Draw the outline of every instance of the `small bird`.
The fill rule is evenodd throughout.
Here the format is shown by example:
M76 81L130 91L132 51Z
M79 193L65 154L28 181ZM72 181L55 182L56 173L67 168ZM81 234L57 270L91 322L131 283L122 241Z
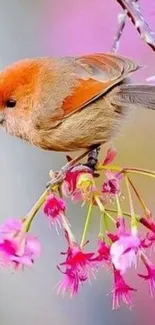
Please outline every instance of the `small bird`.
M127 114L134 106L138 106L155 110L155 86L151 85L135 84L128 78L129 74L141 68L134 60L118 55L108 53L90 54L77 57L51 58L41 58L27 59L14 63L0 72L0 127L8 133L30 142L39 147L47 150L62 151L66 152L84 149L89 149L90 147L105 143L113 138L117 132L121 130L121 124Z

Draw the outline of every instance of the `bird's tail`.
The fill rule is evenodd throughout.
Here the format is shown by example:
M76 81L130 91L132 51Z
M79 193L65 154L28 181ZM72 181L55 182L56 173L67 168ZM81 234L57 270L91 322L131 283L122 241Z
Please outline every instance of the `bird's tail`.
M115 93L118 103L125 104L123 105L130 104L134 104L134 105L143 107L149 109L155 110L155 85L134 84L133 84L123 84L118 87L116 92Z

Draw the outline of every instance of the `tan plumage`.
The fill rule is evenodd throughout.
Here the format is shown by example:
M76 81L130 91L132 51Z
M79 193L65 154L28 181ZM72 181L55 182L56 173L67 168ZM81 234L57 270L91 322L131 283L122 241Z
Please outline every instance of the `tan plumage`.
M150 108L155 109L155 91L153 86L137 85L129 84L128 74L135 71L140 67L133 60L118 55L108 54L95 54L72 58L61 58L57 59L47 58L28 59L15 63L0 73L0 107L1 125L3 129L12 134L28 141L47 150L68 151L77 150L83 148L87 148L95 144L104 143L113 137L116 132L120 128L120 124L128 108L136 104ZM12 109L9 104L10 99L15 102L15 105L11 104Z

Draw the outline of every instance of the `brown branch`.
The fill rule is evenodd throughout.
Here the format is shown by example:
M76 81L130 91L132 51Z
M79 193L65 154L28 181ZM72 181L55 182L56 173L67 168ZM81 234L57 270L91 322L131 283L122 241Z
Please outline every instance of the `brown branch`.
M115 38L114 37L114 42L112 48L112 52L117 53L119 49L120 39L122 35L123 31L125 27L126 21L128 14L126 9L125 8L124 13L122 13L118 14L118 21L119 25L118 28ZM138 2L138 0L131 0L134 2Z
M123 32L126 22L127 15L126 10L125 12L118 15L118 22L119 24L117 32L115 37L114 40L113 44L112 49L111 51L115 53L118 52L120 41L121 36Z
M53 179L49 182L48 182L46 187L49 188L47 187L51 188L55 186L60 184L62 182L65 175L68 170L76 164L90 153L91 149L89 149L87 150L73 159L72 159L66 164L61 168L61 170L55 173L52 172L54 171L50 171L50 177Z
M128 17L130 18L132 22L135 26L138 32L145 43L151 47L154 52L155 50L155 32L153 32L145 20L140 7L138 3L132 0L116 0L123 10L127 12Z

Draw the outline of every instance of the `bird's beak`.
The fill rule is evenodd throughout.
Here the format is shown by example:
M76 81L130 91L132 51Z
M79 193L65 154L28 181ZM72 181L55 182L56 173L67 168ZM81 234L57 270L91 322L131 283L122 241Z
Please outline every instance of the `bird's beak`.
M5 119L5 114L1 112L0 115L0 123L1 125L4 121Z

